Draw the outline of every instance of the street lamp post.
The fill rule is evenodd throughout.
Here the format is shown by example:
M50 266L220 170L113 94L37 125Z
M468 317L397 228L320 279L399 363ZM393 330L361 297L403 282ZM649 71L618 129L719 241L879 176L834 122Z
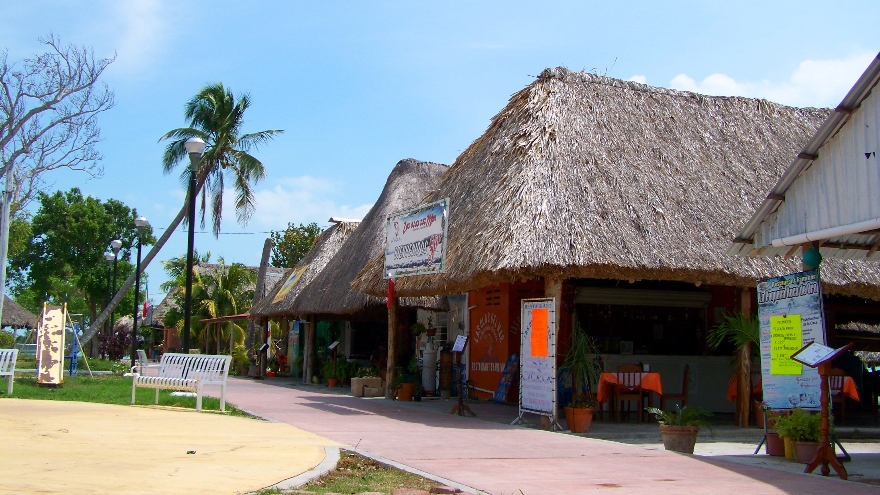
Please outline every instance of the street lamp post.
M190 160L190 174L188 198L188 222L189 226L187 254L186 279L184 310L183 353L189 353L192 307L192 292L194 241L195 201L197 182L197 174L200 160L205 149L205 142L196 136L188 139L184 144Z
M107 262L107 286L105 308L109 305L110 300L112 296L111 289L111 269L113 262L116 258L116 254L105 253L104 257ZM106 342L110 335L109 326L109 320L105 320L104 327L104 332L105 352L106 350ZM102 360L104 355L102 351Z
M112 294L116 295L116 290L117 268L118 254L122 246L122 240L113 240L110 244L113 255L113 271ZM115 312L111 313L110 322L110 329L111 335L115 330Z
M137 347L137 336L138 300L140 284L141 247L144 230L149 224L146 218L142 216L135 219L135 224L137 228L138 234L137 261L136 266L136 278L134 296L134 305L131 340L131 367L135 368L135 358Z

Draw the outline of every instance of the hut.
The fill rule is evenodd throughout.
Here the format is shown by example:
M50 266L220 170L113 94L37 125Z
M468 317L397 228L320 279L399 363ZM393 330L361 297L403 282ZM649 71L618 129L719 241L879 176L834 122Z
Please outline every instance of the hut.
M307 377L315 375L317 362L314 352L327 350L325 345L340 339L341 353L348 358L369 359L371 363L384 370L388 323L387 300L384 294L373 296L354 290L350 285L369 260L384 252L386 219L389 214L403 211L420 204L423 197L436 190L442 176L449 168L445 165L405 158L397 163L388 178L381 194L371 209L323 268L284 308L287 313L307 320L304 357ZM417 308L441 309L444 305L443 298L432 296L407 298L400 302L406 309L398 324L405 329L415 322ZM401 332L401 341L398 349L408 349L408 332Z
M6 295L4 295L4 300L2 320L2 327L10 327L13 329L36 329L38 324L38 317L24 308Z
M300 358L303 354L304 339L299 339L299 322L295 319L297 315L292 311L293 303L305 287L321 272L360 223L356 220L330 218L332 225L319 235L310 251L293 267L284 274L283 283L276 284L250 311L250 318L256 320L276 320L282 332L294 331L293 337L289 337L285 356L291 372L298 376L302 369L302 364Z
M457 158L436 189L425 201L450 198L445 273L396 279L396 293L403 297L466 293L466 302L457 309L470 336L468 375L484 399L498 387L507 357L519 352L520 299L539 296L556 297L561 361L575 317L586 332L597 340L607 368L638 361L661 373L663 391L679 392L686 364L690 369L691 403L722 413L733 410L725 396L730 373L727 356L714 356L706 341L707 330L728 312L754 304L754 280L790 271L798 264L793 261L733 257L725 253L729 242L795 153L830 113L825 109L788 107L760 99L705 96L553 67L542 72L534 82L512 96L507 106L492 119L487 131ZM873 265L830 261L822 276L827 293L880 299L880 272ZM377 255L359 275L353 286L376 296L385 292L382 257Z

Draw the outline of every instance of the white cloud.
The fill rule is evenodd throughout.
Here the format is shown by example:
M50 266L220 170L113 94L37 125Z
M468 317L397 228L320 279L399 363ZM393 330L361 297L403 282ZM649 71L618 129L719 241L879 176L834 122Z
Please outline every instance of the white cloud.
M112 12L109 23L103 25L104 29L110 32L117 52L117 61L111 66L111 70L129 74L139 72L147 69L155 57L163 50L168 38L169 30L165 20L171 18L171 13L167 11L161 0L140 0L131 2L111 2L106 5L106 10Z
M671 80L670 87L681 90L720 96L741 96L763 98L789 105L802 106L833 107L839 103L876 55L872 53L863 53L842 59L830 60L807 60L802 62L786 81L775 82L766 80L758 82L739 82L725 74L715 73L698 82L686 74L679 74Z
M628 79L629 81L638 82L636 83L646 84L647 80L645 75L633 75L632 77Z
M331 216L360 219L368 212L373 204L366 204L354 206L337 203L332 197L342 194L339 185L325 179L308 176L287 177L276 180L271 187L255 191L256 209L250 224L254 227L276 230L286 228L288 222L301 223L316 222L323 226ZM231 195L227 201L233 204Z

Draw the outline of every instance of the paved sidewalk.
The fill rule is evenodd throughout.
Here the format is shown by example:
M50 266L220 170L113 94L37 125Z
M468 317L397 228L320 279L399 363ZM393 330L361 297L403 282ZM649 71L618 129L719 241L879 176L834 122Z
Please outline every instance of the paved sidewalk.
M330 440L286 424L173 408L113 405L77 402L4 399L0 400L0 460L0 494L64 494L77 493L94 495L143 494L234 494L262 489L312 469L325 458L325 446L339 445Z
M720 457L678 455L664 451L656 446L640 446L557 433L432 412L420 406L377 399L360 399L316 388L278 380L259 381L230 378L227 398L239 407L274 420L285 422L367 452L492 494L507 495L573 494L603 492L614 489L621 493L679 493L716 495L725 493L776 494L825 494L837 491L849 494L879 494L879 487L813 475L806 475L724 460Z

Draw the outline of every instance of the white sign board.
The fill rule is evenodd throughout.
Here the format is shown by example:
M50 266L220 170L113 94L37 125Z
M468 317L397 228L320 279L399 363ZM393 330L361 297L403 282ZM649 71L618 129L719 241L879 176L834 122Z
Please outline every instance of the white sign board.
M792 274L760 281L757 285L760 329L762 386L764 402L772 409L789 409L797 407L815 409L820 407L820 390L821 380L817 369L804 366L789 357L810 342L825 343L822 295L818 269Z
M52 306L45 304L37 334L37 383L41 385L56 386L63 384L64 353L65 342L66 306Z
M448 215L448 198L402 212L387 216L386 229L385 266L384 275L385 279L425 274L438 273L445 271L446 246Z
M523 412L528 412L556 417L556 324L555 299L523 299L521 303L521 347L520 380L520 417Z

